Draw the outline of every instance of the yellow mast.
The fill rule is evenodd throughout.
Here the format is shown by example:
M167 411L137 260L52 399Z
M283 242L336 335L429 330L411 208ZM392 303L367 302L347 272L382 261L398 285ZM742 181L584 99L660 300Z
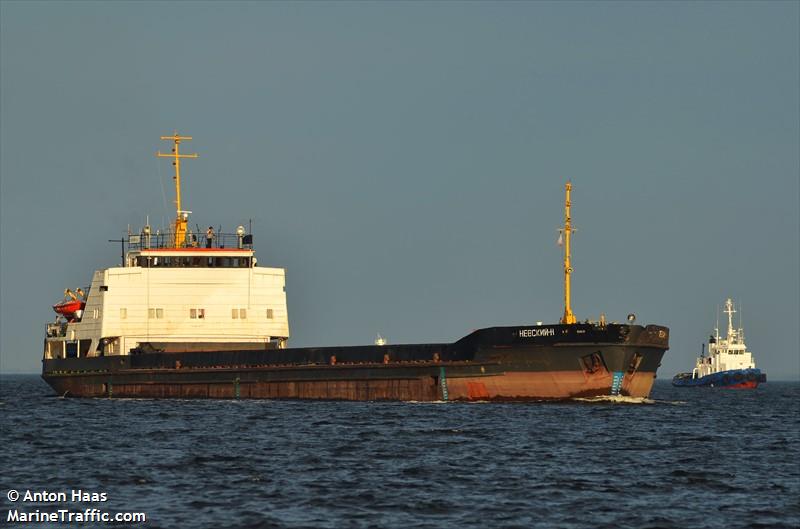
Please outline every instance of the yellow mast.
M172 136L161 136L160 140L171 140L175 143L171 153L161 153L159 150L156 154L157 157L169 157L174 158L173 165L175 169L175 174L173 178L175 182L176 194L176 214L174 236L174 247L180 247L185 243L187 221L189 212L181 210L180 179L180 158L197 158L198 154L179 154L179 148L180 142L192 140L192 137L178 135L176 130Z
M564 226L561 230L564 236L564 297L565 305L564 314L561 320L561 324L572 324L576 323L576 319L571 309L571 301L570 276L573 270L570 261L570 242L571 234L573 230L571 222L570 209L571 205L570 194L572 186L569 180L565 187L566 192L565 203L565 221Z

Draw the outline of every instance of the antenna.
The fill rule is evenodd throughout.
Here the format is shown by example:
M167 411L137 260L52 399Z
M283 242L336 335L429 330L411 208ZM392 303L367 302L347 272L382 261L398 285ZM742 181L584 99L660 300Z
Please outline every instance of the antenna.
M570 244L571 234L574 230L571 223L570 209L571 207L570 195L572 187L571 182L567 181L565 188L565 216L564 227L560 230L563 234L564 246L564 301L565 305L564 314L561 320L561 324L574 324L576 319L571 309L571 291L570 276L573 271L570 260L571 256L570 251Z
M183 245L186 234L187 221L189 212L181 210L180 179L180 158L197 158L199 154L179 154L179 146L182 141L187 141L192 140L192 137L186 136L179 136L176 130L172 136L161 136L160 140L172 140L174 145L171 154L166 154L159 151L156 154L157 157L174 158L173 165L175 169L175 174L173 178L175 180L176 196L175 204L176 210L174 247L179 247Z
M743 305L741 301L739 303L739 327L741 330L742 326L742 314L743 310L742 309Z
M738 331L739 337L740 342L743 343L744 341L744 334L742 320L743 305L741 301L739 303L739 327Z

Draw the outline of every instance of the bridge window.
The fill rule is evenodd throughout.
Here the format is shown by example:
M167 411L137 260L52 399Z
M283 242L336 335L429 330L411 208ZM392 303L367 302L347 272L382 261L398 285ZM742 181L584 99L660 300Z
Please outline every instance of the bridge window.
M249 257L229 257L185 256L157 256L151 257L137 256L134 261L136 266L142 267L167 268L182 268L186 267L199 268L204 268L208 267L215 268L247 268L251 267L253 260Z
M127 308L120 308L120 319L127 319Z
M205 317L205 309L203 308L194 308L190 309L190 318L193 319L204 319Z
M230 257L218 257L213 259L213 264L212 266L222 268L236 268L249 267L250 259L245 257L246 258Z
M266 310L266 318L269 319L273 319L274 315L273 313L273 309L269 308L267 309Z
M148 311L148 318L151 319L163 319L164 315L164 309L162 308L149 308Z

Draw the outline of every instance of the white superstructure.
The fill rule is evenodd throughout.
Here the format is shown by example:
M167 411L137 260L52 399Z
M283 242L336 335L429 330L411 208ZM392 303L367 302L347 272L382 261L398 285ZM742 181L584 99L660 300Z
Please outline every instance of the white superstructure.
M66 355L78 357L126 354L143 343L168 344L214 343L219 344L262 344L266 347L283 347L289 336L288 318L285 291L285 273L283 269L254 266L252 249L198 249L160 249L133 251L127 254L125 267L107 268L94 273L81 318L71 322L61 321L49 325L45 346L45 358L60 358Z
M736 311L732 300L727 298L724 311L728 316L728 328L726 337L720 337L718 325L714 330L714 334L709 338L708 355L701 354L692 373L693 378L700 378L704 376L719 372L740 369L755 369L755 363L752 353L748 351L744 341L744 332L742 327L734 328L733 321L733 315Z
M157 156L174 158L177 215L173 229L163 234L152 234L148 225L138 234L127 235L128 250L121 266L95 271L85 299L83 310L62 314L46 327L44 359L125 355L145 344L150 344L154 349L181 351L284 347L289 335L284 269L257 266L251 236L240 225L234 234L215 234L210 227L205 247L198 246L198 235L187 231L188 212L180 209L180 159L198 157L178 153L179 142L191 139L176 134L162 138L174 141L173 154Z

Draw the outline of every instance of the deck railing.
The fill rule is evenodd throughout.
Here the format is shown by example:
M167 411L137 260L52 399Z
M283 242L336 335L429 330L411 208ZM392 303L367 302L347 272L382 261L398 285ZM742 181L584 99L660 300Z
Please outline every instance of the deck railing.
M62 337L66 336L67 322L56 322L52 323L46 323L46 337Z
M205 233L199 234L188 230L185 239L178 247L187 248L230 248L235 249L240 248L253 249L253 234L221 233L215 232L209 239ZM150 233L127 234L123 240L131 250L170 248L175 248L174 232L158 230Z

